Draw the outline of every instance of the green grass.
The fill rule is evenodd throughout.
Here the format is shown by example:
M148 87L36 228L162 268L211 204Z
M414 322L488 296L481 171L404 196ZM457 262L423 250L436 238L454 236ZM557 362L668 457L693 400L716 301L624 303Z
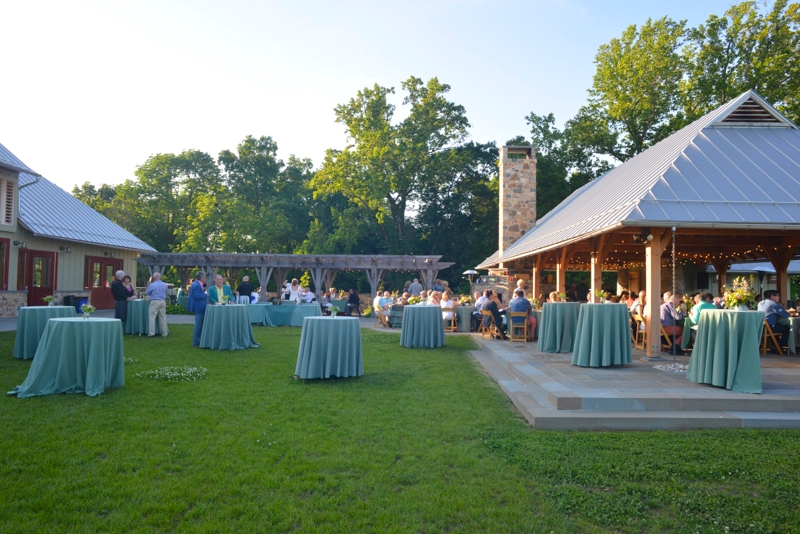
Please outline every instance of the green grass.
M304 382L293 379L300 329L253 328L262 348L231 352L215 352L190 348L191 325L171 325L168 339L126 336L126 386L92 398L80 395L0 399L0 481L0 532L443 532L725 532L792 532L800 526L800 431L733 431L609 433L547 432L531 430L469 356L470 337L451 337L443 350L411 350L399 348L399 335L363 331L365 376L355 379ZM13 333L0 334L0 376L6 391L23 382L31 362L12 359ZM172 382L133 377L136 373L162 367L187 365L208 368L208 378L191 382Z

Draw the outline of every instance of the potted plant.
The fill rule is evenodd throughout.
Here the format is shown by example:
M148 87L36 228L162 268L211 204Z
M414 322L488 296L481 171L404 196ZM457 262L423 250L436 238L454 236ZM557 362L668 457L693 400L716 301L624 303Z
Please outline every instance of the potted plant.
M83 319L89 319L91 313L93 313L96 309L95 307L89 304L85 304L81 306L81 309L83 313Z
M746 311L756 305L755 294L750 285L744 277L736 277L733 282L733 288L726 291L725 296L725 304L727 309L735 309L739 311Z
M56 299L53 295L49 295L41 299L47 303L48 307L53 307L55 303Z
M337 315L340 311L339 307L334 305L329 308L330 313L331 317L336 317Z

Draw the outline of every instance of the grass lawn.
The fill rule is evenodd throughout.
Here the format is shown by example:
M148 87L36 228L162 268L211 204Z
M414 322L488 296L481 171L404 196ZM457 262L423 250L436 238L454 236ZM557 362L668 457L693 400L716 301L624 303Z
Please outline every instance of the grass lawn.
M364 532L726 532L800 532L800 431L729 431L590 433L533 431L466 352L474 346L470 337L450 337L444 350L412 350L399 348L399 334L363 331L365 376L355 379L304 382L293 379L300 329L254 327L261 348L234 352L215 352L190 348L191 325L171 325L169 339L125 336L126 357L137 360L126 366L126 386L92 398L78 394L20 399L3 396L0 402L0 532ZM0 334L0 375L4 392L23 382L31 363L12 358L14 332ZM207 367L207 380L173 383L133 377L138 372L176 364Z

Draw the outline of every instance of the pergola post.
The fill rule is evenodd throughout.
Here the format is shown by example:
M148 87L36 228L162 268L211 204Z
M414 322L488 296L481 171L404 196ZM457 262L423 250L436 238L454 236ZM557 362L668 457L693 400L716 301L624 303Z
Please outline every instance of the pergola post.
M260 289L259 294L259 301L264 303L267 299L267 287L268 283L273 271L273 268L267 268L266 266L262 266L256 269L256 274L259 280Z
M723 259L718 259L712 262L716 272L718 280L718 294L721 296L723 286L727 285L727 273L729 266L729 260Z
M660 316L661 294L661 258L664 248L662 234L654 232L652 241L647 242L645 247L646 267L646 292L647 342L646 354L649 359L660 358L661 342L661 328Z
M791 248L781 249L765 250L765 254L769 259L773 266L776 272L777 284L777 289L780 300L783 304L789 307L793 307L789 301L790 297L790 283L788 273L788 267L793 255Z
M557 252L556 277L556 291L560 293L566 293L566 267L568 258L567 257L567 247L562 247L560 251Z
M330 290L336 277L337 272L335 269L327 268L323 276L326 290Z
M602 288L602 267L604 259L603 256L605 236L604 234L590 240L591 250L590 268L591 270L591 292L588 301L591 302L597 302L599 301L594 292Z
M531 296L537 299L540 297L541 287L541 272L543 264L543 254L538 254L534 260L532 271L531 288Z

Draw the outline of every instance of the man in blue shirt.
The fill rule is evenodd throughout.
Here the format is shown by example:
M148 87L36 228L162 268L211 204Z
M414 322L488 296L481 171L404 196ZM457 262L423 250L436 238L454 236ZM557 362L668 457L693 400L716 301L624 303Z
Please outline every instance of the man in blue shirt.
M522 312L529 314L532 308L530 301L525 298L524 290L518 287L514 292L514 298L509 302L508 309L511 313ZM533 334L536 324L535 318L529 317L531 324L528 334L528 340L533 342ZM514 317L511 320L514 325L523 324L525 319L520 317Z
M189 290L187 310L195 314L195 324L193 338L193 346L199 346L207 303L207 296L203 288L206 279L206 275L203 271L199 271L196 276L195 280Z
M675 307L679 304L677 296L672 295L670 291L664 294L664 302L660 308L660 318L661 324L667 335L674 338L674 344L670 350L671 354L675 352L682 355L681 345L683 333L683 327L676 323L684 318L683 313Z
M790 328L788 324L778 324L778 318L789 318L789 313L783 307L780 302L778 292L774 290L769 290L764 292L764 299L758 303L757 310L765 312L765 318L773 332L781 334L779 343L781 347L788 346L788 336Z
M148 337L154 337L156 331L155 327L157 317L163 338L168 336L168 329L166 319L166 300L168 288L167 284L161 280L161 275L158 271L152 275L153 280L146 289L145 294L150 297L149 310L149 324Z

